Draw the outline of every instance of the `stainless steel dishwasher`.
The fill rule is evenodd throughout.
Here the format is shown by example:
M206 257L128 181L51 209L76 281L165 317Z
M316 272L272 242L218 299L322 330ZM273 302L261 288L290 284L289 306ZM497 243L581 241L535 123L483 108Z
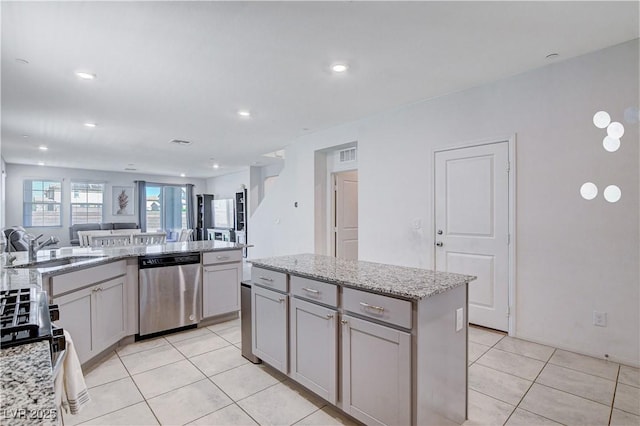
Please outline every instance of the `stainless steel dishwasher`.
M154 255L139 257L139 332L138 337L147 336L187 326L197 325L201 318L201 276L200 253L182 253L178 254Z

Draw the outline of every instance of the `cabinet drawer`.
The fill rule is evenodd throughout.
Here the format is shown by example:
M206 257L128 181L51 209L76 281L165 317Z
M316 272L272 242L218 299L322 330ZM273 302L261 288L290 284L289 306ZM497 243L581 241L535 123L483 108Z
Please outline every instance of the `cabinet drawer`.
M76 290L92 284L104 281L122 275L126 275L126 260L121 260L112 263L96 266L88 267L82 270L67 273L55 276L51 278L52 296L54 296Z
M283 273L256 267L252 267L252 271L251 278L253 283L269 288L271 288L283 292L288 292L287 274Z
M206 252L202 253L203 265L217 264L221 263L234 262L240 262L242 259L242 250L228 250L226 251L222 251Z
M348 311L367 317L372 318L402 327L408 329L412 328L412 303L408 301L348 288L343 288L343 308Z
M331 306L337 307L337 297L338 289L336 285L295 276L291 276L290 280L291 290L292 294L298 297L314 301Z

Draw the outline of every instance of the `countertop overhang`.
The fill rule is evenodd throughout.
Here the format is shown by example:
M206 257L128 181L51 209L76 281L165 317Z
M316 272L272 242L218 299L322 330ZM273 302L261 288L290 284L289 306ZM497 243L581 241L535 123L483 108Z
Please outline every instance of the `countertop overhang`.
M309 254L293 255L247 260L255 266L339 285L411 300L418 300L430 297L475 280L475 276L435 271L431 270L370 262L340 259L328 256Z

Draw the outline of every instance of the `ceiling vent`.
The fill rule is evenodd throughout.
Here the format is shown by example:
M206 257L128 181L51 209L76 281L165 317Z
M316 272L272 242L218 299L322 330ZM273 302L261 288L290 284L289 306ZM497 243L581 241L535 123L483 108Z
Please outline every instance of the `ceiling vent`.
M175 139L174 139L169 142L180 146L188 146L192 144L192 142L190 141Z
M346 149L342 150L339 151L339 163L351 162L356 161L356 157L357 149L356 147Z

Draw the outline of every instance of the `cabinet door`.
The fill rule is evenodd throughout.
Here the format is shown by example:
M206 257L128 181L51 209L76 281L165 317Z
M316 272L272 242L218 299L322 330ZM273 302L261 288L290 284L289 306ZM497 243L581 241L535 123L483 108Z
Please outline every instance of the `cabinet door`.
M92 329L94 351L99 352L110 346L126 336L126 312L125 275L99 284L95 287L97 291L93 292L95 302L92 305L94 322Z
M92 333L91 329L92 321L93 288L87 288L62 296L57 297L52 301L59 306L60 318L55 324L59 326L70 333L72 340L81 363L83 363L91 358L94 353L92 346Z
M242 270L241 263L231 263L222 265L206 266L203 270L203 317L205 318L226 313L240 311L240 285Z
M269 290L253 285L252 290L252 351L254 355L260 358L266 363L286 374L288 365L287 326L288 302L288 295Z
M337 403L337 311L295 298L290 298L290 337L291 375L295 380L333 404Z
M366 424L385 425L405 425L411 423L411 336L407 333L345 315L343 316L342 343L343 410Z

